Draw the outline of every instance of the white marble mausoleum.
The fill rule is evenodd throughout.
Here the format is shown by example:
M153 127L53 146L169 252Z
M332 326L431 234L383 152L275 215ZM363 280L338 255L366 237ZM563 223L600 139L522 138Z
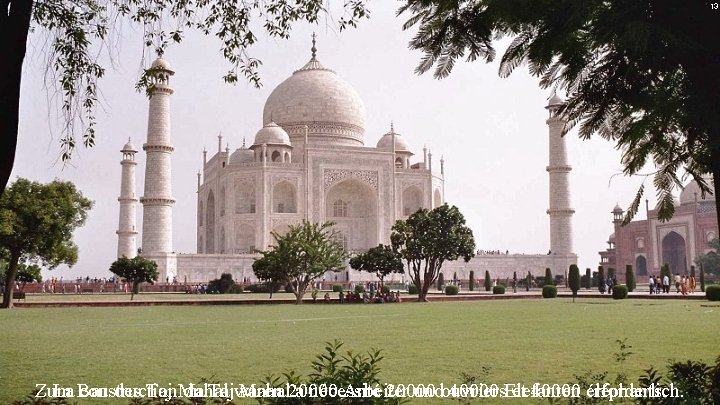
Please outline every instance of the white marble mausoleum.
M153 84L150 97L147 140L143 147L146 153L144 195L138 200L143 204L142 255L158 262L162 280L175 278L179 281L204 282L230 272L236 280L254 280L251 266L259 250L265 250L274 243L272 232L282 234L291 225L305 220L315 222L334 221L340 243L349 251L363 251L380 243L389 244L392 224L421 208L434 208L444 203L444 160L434 167L432 154L425 148L417 153L411 150L405 137L395 131L392 124L376 144L366 144L366 115L363 101L357 92L333 70L320 63L313 39L311 58L272 91L263 108L263 127L237 150L224 149L221 135L215 153L204 152L202 173L197 174L197 253L176 255L172 247L172 222L171 159L174 148L171 143L170 117L171 77L174 73L167 61L159 59L152 64ZM549 104L550 148L550 186L551 252L547 255L480 255L468 263L449 263L444 268L447 277L457 273L459 279L467 279L470 270L475 270L477 278L489 266L497 270L492 276L502 278L516 270L541 274L546 267L552 267L557 274L578 260L572 252L571 210L567 176L570 171L561 132L562 124L552 111L562 102L555 96ZM134 169L136 148L129 142L123 149L118 256L132 257L136 254L135 193ZM372 280L373 276L348 269L340 274L328 274L329 281Z

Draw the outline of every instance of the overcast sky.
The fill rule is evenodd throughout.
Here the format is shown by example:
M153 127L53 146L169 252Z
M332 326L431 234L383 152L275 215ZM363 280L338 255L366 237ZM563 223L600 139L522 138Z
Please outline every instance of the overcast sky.
M458 206L472 229L479 249L529 253L546 253L549 248L548 192L548 135L545 106L551 90L541 89L523 66L507 79L498 78L497 63L458 63L449 78L435 81L429 73L419 77L413 71L423 54L407 49L412 32L403 32L391 2L371 3L371 18L362 22L359 28L340 33L329 23L296 25L289 40L275 40L259 34L259 43L249 52L264 62L260 70L263 86L258 90L243 81L235 86L224 84L221 78L229 66L219 54L219 43L213 38L193 36L168 51L166 58L177 73L171 81L175 91L171 101L173 154L174 244L175 252L196 253L196 173L201 169L203 146L213 155L217 150L217 135L221 132L233 151L241 145L244 136L250 145L262 123L263 105L272 90L310 59L311 33L317 31L318 59L352 85L362 97L367 111L365 145L374 146L393 120L396 132L403 134L416 155L412 162L421 161L423 144L431 150L436 171L441 155L445 157L446 201ZM74 233L80 250L79 261L72 270L62 266L51 274L58 277L109 276L109 266L116 258L121 165L121 148L130 136L138 148L145 142L147 123L147 98L133 89L142 65L142 44L138 32L125 31L114 66L100 82L104 107L98 111L97 146L77 151L69 167L58 160L60 125L47 101L52 96L43 83L45 64L43 53L35 45L43 40L34 36L23 73L19 147L11 181L19 176L45 182L55 178L73 181L85 195L96 202L85 226ZM610 210L617 203L626 208L643 179L612 176L620 172L620 154L611 143L599 138L581 142L574 131L567 136L572 197L574 242L581 269L598 267L599 254L612 230ZM141 151L137 157L137 194L142 196L145 154ZM645 181L651 208L656 201L650 178ZM138 226L141 230L142 208L138 206ZM644 203L638 218L645 218Z

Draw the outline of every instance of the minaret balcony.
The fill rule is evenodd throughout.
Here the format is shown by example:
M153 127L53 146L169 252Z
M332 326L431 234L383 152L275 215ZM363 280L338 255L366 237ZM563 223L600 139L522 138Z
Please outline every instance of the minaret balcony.
M144 144L143 145L143 150L148 151L153 151L168 152L170 153L174 151L174 147L170 145L146 144L148 143Z

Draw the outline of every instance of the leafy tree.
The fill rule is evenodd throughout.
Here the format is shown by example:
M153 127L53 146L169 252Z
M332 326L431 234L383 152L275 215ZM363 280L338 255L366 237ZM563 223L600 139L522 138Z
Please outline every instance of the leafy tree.
M629 292L633 292L634 291L636 287L636 283L635 276L632 265L626 265L626 284Z
M492 278L491 280L490 274L488 270L486 270L485 275L484 281L484 285L485 291L490 291L492 288Z
M42 282L41 269L38 265L34 264L30 264L20 263L18 266L16 281L21 284L20 290L23 291L27 283Z
M465 219L457 207L444 204L432 210L420 209L405 220L398 220L392 228L391 241L394 250L400 253L401 257L408 262L411 280L418 288L418 300L422 302L427 301L427 294L430 287L436 280L444 262L456 260L461 257L467 262L474 256L475 244L472 232L465 224Z
M606 288L605 279L605 271L603 266L599 266L597 274L598 278L598 288L599 292L604 293Z
M388 275L394 273L404 274L404 266L401 257L388 245L379 244L378 246L371 248L365 252L351 258L349 264L353 269L373 273L378 277L382 285L384 285L384 278Z
M469 273L469 289L470 291L474 291L475 285L475 277L474 272L472 269Z
M15 284L20 259L36 262L50 269L54 268L63 263L73 265L77 262L78 249L72 240L73 231L85 223L88 211L92 208L92 202L84 197L71 182L54 181L46 184L19 179L0 196L0 249L4 249L8 258L8 269L5 276L5 285L2 308L12 308L12 289Z
M713 250L706 254L698 256L694 260L696 264L700 265L704 268L705 272L711 274L720 275L720 257L717 252L720 252L720 240L717 238L715 238L709 242L708 241L708 246Z
M336 240L337 232L332 229L335 223L331 222L320 224L304 221L298 225L291 225L285 235L280 235L274 232L272 234L278 244L267 251L261 252L262 256L254 262L252 266L255 274L260 280L271 280L275 282L288 284L296 298L296 304L301 304L304 294L311 283L329 271L336 272L341 271L344 267L343 262L346 256L344 248Z
M19 262L17 269L16 282L20 284L20 291L23 291L27 283L42 282L41 268L35 264L30 264ZM4 280L6 276L9 263L5 257L6 255L5 250L0 250L0 286L4 286Z
M592 277L591 270L590 268L586 268L586 275L585 273L586 279L586 284L585 288L587 289L591 289L592 287Z
M157 264L153 261L140 256L137 256L131 259L123 256L111 264L110 271L114 274L132 284L131 300L133 300L135 294L139 294L139 288L141 283L146 282L153 284L158 280L159 274L157 268Z
M555 285L552 273L550 268L546 268L545 273L544 284L542 285Z
M578 266L573 264L569 267L568 284L569 288L572 290L573 296L573 303L578 291L581 287L580 282L580 274Z
M713 173L714 190L720 190L720 100L720 75L716 74L720 51L715 35L710 35L708 29L717 25L717 14L707 2L641 1L628 0L600 1L559 0L548 2L517 0L406 0L397 14L410 15L402 28L418 27L417 33L410 43L410 48L424 51L424 56L415 71L423 73L435 67L434 76L440 78L448 76L458 59L493 61L496 55L495 42L507 37L511 40L500 61L500 76L507 77L518 67L526 63L532 75L539 77L541 87L565 90L570 98L557 112L568 121L565 131L578 124L580 137L586 139L595 134L614 142L622 154L623 173L638 176L648 161L655 163L654 184L658 191L660 220L668 220L674 212L672 189L681 183L677 172L682 169L694 178L705 193L709 190L701 174ZM626 213L625 222L629 222L638 210L644 190L642 185ZM716 208L720 222L720 199L716 199Z
M289 3L283 0L266 0L232 1L228 0L198 1L88 0L82 1L58 0L0 0L0 76L0 140L0 194L5 189L14 163L18 132L20 93L23 63L26 52L26 44L47 50L46 64L51 76L57 78L59 99L64 124L60 139L63 160L69 159L76 145L93 146L95 141L95 110L98 103L98 80L104 76L106 67L101 64L106 51L111 54L117 48L114 44L122 38L122 28L133 26L143 31L143 44L161 56L170 44L181 42L188 31L194 31L218 37L221 52L229 64L229 71L222 79L232 84L241 76L258 87L261 83L258 72L261 61L251 56L249 49L258 39L257 30L264 31L261 35L276 38L288 38L293 24L300 21L316 23L323 14L330 14L324 0L300 0ZM344 12L337 22L340 30L353 26L369 15L362 0L349 0L344 3ZM149 84L147 71L138 80L137 90L147 89ZM37 33L28 40L30 31Z

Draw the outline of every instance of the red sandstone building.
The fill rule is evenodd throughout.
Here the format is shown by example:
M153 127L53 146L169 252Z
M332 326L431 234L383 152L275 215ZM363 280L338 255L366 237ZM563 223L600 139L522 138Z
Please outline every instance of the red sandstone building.
M624 278L626 265L632 265L639 280L645 279L650 275L658 275L663 264L668 263L673 274L677 273L684 274L689 273L695 257L710 252L708 242L718 236L718 228L714 194L702 196L698 184L693 180L681 192L679 201L675 201L675 212L671 221L663 222L658 220L657 209L649 209L646 203L647 219L634 221L622 227L624 212L617 204L612 212L613 216L614 232L609 238L607 250L599 252L601 259L600 265L606 268L616 268L618 277ZM706 179L708 183L712 187L712 179Z

